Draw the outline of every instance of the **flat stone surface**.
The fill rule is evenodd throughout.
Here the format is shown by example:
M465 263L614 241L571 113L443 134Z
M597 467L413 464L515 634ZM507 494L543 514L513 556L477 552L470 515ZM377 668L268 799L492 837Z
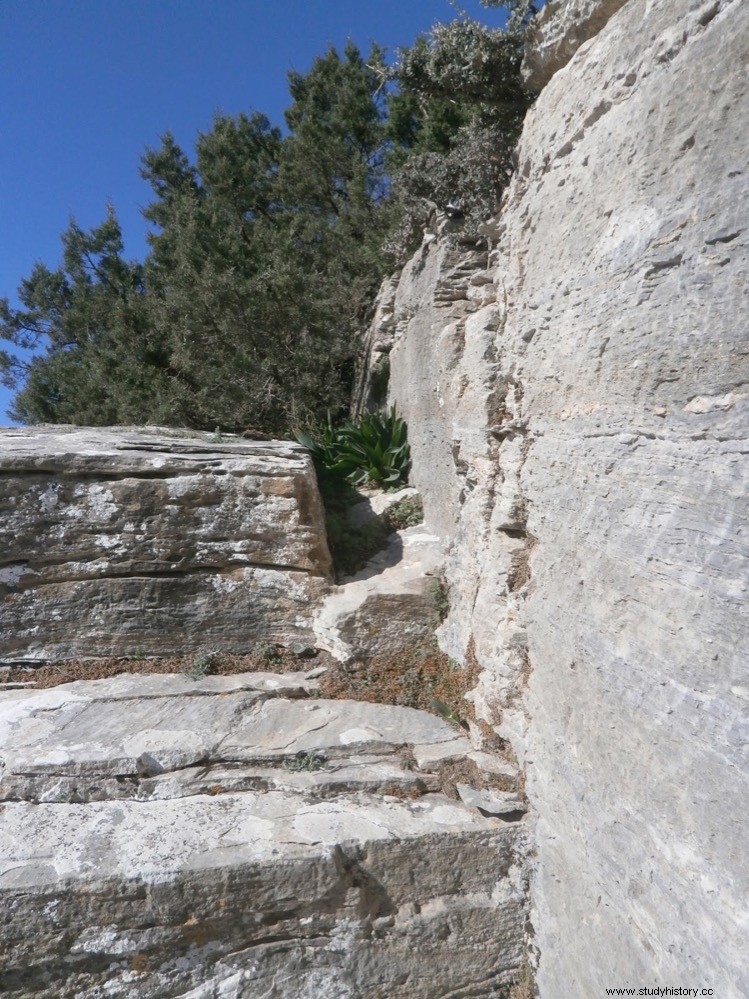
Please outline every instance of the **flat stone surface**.
M153 428L114 428L37 427L0 429L0 596L1 661L10 662L118 655L171 655L203 650L247 652L257 640L309 642L311 605L325 593L330 565L322 508L311 460L300 446L286 441L260 442L224 435L197 434Z
M364 749L388 751L405 743L412 745L451 743L455 739L456 730L441 718L416 709L357 701L306 700L297 702L276 699L263 702L248 723L237 726L222 740L220 751L225 757L264 758L329 749L339 754Z
M439 771L422 770L412 761L414 745L450 743L455 733L443 720L408 708L315 699L315 684L298 675L249 674L189 681L180 676L126 676L35 691L13 691L1 699L0 907L13 917L0 925L0 987L5 995L42 998L211 996L316 999L321 996L432 997L436 988L491 994L510 981L521 957L524 887L516 868L524 827L491 819L440 792ZM159 765L137 766L146 757Z

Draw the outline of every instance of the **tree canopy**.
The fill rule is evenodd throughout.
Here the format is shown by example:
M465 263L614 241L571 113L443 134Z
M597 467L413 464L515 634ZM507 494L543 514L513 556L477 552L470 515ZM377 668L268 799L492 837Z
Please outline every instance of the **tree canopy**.
M11 415L22 421L90 424L150 423L231 430L254 428L279 434L347 409L358 339L383 273L402 255L430 207L459 197L470 219L490 214L508 174L510 153L530 99L520 84L519 65L526 0L514 0L516 26L502 33L465 18L436 27L388 66L383 51L374 46L365 57L352 43L317 57L306 74L289 74L290 101L283 131L257 112L215 118L210 130L198 136L192 160L169 133L143 155L141 170L154 195L143 214L151 228L144 262L124 259L121 229L111 206L102 224L85 233L73 220L62 236L62 262L54 271L38 263L19 289L20 309L0 299L0 338L37 353L29 360L11 350L0 353L3 382L18 388Z

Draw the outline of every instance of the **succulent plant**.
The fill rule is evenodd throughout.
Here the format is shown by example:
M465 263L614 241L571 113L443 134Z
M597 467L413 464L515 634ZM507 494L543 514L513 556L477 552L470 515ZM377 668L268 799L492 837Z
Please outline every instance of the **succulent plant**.
M335 428L329 415L318 441L302 430L296 431L296 440L309 451L319 470L343 478L356 485L371 482L385 488L392 488L406 484L410 462L410 455L405 421L397 416L394 405L386 416L369 412L363 415L358 425L348 421Z

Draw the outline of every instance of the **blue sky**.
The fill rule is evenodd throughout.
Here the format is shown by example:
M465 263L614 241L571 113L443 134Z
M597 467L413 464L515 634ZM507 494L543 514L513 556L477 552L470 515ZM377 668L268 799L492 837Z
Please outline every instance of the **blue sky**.
M162 132L171 130L185 150L191 153L197 132L209 129L215 111L232 114L257 108L278 124L288 100L285 75L290 68L304 73L315 55L331 44L341 49L349 36L364 50L373 39L390 50L408 43L438 20L449 20L456 15L448 0L99 0L0 0L0 273L0 295L15 301L16 287L38 259L54 267L60 258L59 236L73 215L85 229L102 221L106 202L113 203L123 229L127 256L143 257L145 227L139 211L149 201L149 188L138 174L139 158L146 146L156 145ZM501 12L481 8L477 0L460 0L462 9L494 26L502 22ZM5 410L11 394L0 386L0 422L9 422Z

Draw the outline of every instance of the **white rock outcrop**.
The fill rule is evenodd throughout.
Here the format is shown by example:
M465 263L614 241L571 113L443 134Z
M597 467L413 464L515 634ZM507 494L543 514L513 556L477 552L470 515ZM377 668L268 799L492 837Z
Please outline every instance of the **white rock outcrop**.
M392 294L391 398L408 421L416 484L423 496L426 525L452 544L447 570L453 604L440 641L457 658L471 646L484 672L473 697L478 715L510 741L526 770L528 797L536 815L536 857L532 882L534 941L541 999L595 996L614 986L690 985L737 999L749 992L747 964L746 766L749 550L749 353L747 283L749 224L746 137L749 132L749 6L741 0L633 0L548 4L546 39L554 36L553 14L568 17L558 32L572 43L526 121L514 179L490 231L493 251L470 269L448 303L438 289L457 274L455 233L428 237ZM576 48L568 14L585 13Z
M300 445L282 441L265 442L161 429L36 427L0 429L0 660L30 662L81 656L186 654L199 649L247 652L256 640L309 641L313 603L327 590L330 567L323 512L312 462Z
M546 0L539 12L530 25L522 70L525 83L531 91L540 92L554 74L565 66L583 43L594 37L628 0Z

